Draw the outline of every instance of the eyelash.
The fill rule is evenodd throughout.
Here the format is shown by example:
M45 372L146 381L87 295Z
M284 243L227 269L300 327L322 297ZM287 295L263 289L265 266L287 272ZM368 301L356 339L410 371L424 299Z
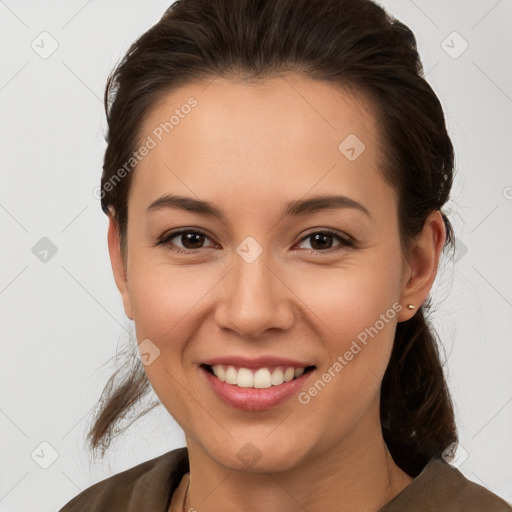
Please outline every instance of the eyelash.
M310 253L320 255L327 253L335 252L344 248L356 248L356 244L354 240L350 238L342 236L338 233L330 230L323 230L312 232L302 238L299 242L300 243L317 234L327 234L332 236L340 242L340 245L336 248L331 248L326 250L304 249ZM191 255L205 248L191 249L182 249L178 247L172 247L169 244L170 240L182 234L189 233L199 234L209 239L210 237L203 231L195 229L187 229L168 233L161 238L154 246L158 246L162 245L167 250L180 254Z

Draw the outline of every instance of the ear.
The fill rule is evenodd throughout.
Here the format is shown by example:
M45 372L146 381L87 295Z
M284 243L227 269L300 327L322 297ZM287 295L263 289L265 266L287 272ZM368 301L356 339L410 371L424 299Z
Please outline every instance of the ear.
M117 224L113 218L112 213L109 216L108 241L108 245L112 268L117 287L121 294L122 299L125 312L128 317L133 321L133 315L127 282L127 276L125 263L123 261L121 254L120 242L118 228Z
M408 254L408 260L405 266L404 283L401 290L400 303L403 308L398 315L398 322L405 321L412 317L427 298L436 277L439 261L446 238L446 230L440 210L436 210L429 215L421 232L415 237ZM407 308L407 304L413 304L416 308L411 311Z

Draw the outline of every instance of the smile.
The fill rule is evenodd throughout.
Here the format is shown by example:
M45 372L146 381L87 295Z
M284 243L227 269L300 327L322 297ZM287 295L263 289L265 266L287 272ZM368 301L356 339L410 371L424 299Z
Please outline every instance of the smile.
M298 368L282 366L273 368L265 367L251 369L242 367L236 367L232 365L226 365L217 364L213 365L203 365L207 370L218 378L222 382L236 386L246 388L269 388L273 386L278 386L295 379L314 368L313 366Z
M269 367L254 368L250 369L242 367L237 368L231 365L213 365L201 364L199 368L210 388L221 401L234 408L246 411L262 411L270 409L284 403L300 392L314 374L315 366L309 366L296 368L285 366L272 368L272 373ZM217 372L218 376L214 374L213 366ZM224 381L220 380L222 375Z

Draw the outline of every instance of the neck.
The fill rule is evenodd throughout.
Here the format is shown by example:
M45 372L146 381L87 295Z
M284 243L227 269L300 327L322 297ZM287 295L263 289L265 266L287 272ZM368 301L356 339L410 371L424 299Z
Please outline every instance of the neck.
M190 467L190 480L185 510L196 509L202 512L224 512L228 510L243 510L249 512L305 511L318 512L327 510L369 512L377 512L405 488L413 480L395 464L383 439L379 417L376 423L363 419L353 430L334 446L330 446L325 450L305 455L302 463L286 471L260 473L231 470L219 464L205 453L200 446L187 439Z

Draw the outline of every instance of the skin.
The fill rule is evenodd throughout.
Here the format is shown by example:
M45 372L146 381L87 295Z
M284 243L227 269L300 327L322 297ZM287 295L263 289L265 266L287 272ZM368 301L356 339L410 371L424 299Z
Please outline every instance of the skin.
M192 83L166 94L145 117L140 134L141 142L192 95L199 103L139 164L134 172L128 200L127 261L122 260L116 223L110 218L108 242L114 276L128 317L134 320L138 342L149 339L161 352L145 369L151 385L164 406L184 430L190 458L190 485L186 506L209 512L231 510L262 511L376 511L399 493L413 480L393 462L382 436L379 414L380 384L390 357L397 322L406 321L416 313L406 308L409 302L419 307L431 290L446 234L440 212L433 212L407 252L401 251L395 191L382 179L378 126L365 99L324 82L313 81L300 75L288 74L260 83L218 78L209 84ZM311 362L317 367L307 384L308 388L346 351L361 332L372 325L396 302L403 307L307 405L294 398L267 411L240 411L222 402L207 385L197 365L211 357L238 353L249 357L270 354ZM337 192L364 204L372 217L350 207L283 218L281 213L287 201ZM175 208L145 213L148 205L166 192L214 202L225 214L225 222ZM180 255L154 243L176 228L200 229L208 234L195 254ZM337 147L352 132L367 146L357 159L350 162ZM235 250L248 235L254 238L264 250L252 263L247 263ZM356 248L344 247L336 238L318 245L309 235L328 230L356 239ZM236 453L250 442L261 456L254 465L245 464ZM166 245L186 249L195 246L179 235Z

